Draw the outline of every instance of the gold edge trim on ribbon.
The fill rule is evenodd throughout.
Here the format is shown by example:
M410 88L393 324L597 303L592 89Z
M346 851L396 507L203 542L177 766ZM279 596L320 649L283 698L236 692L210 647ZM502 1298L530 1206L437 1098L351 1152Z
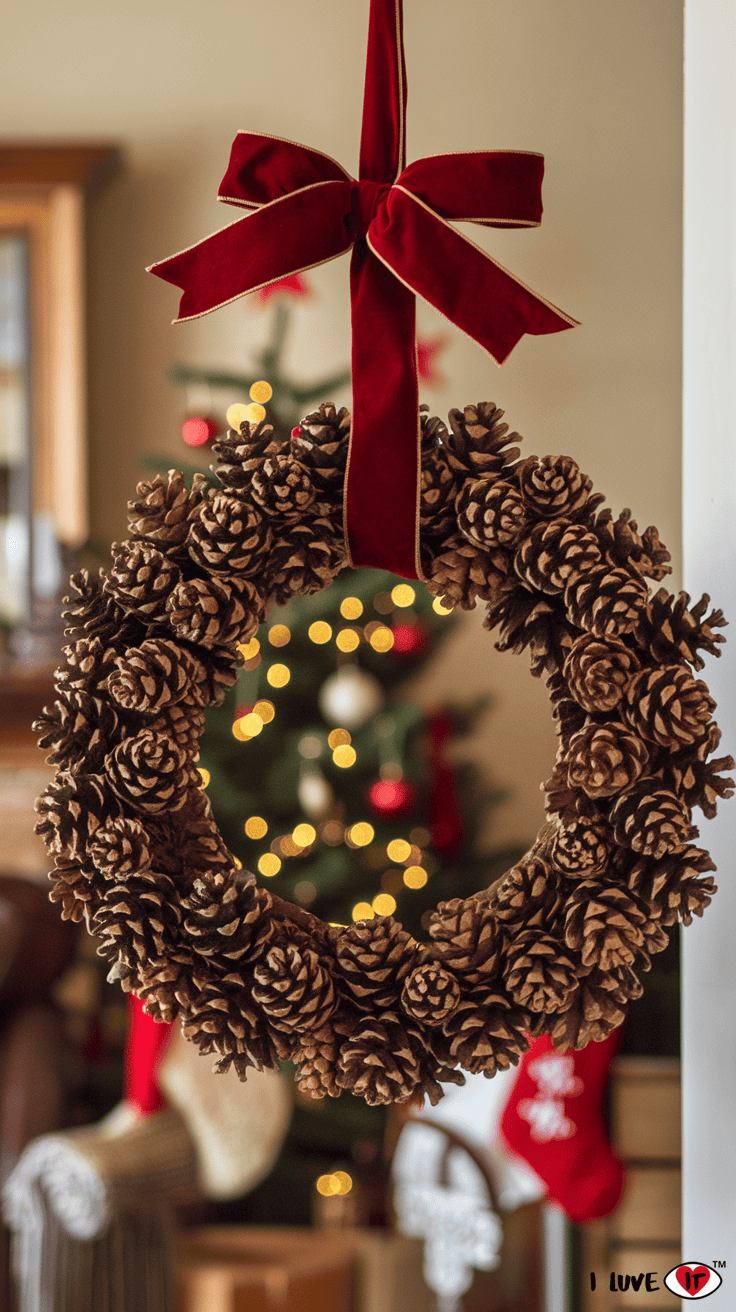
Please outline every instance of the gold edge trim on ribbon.
M536 299L560 316L571 326L580 326L580 322L568 315L557 306L524 282L509 270L471 239L459 231L448 221L443 218L427 204L401 185L394 184L396 190L400 191L412 201L421 207L437 221L450 229L459 239L472 247L497 268L509 277ZM430 304L433 304L420 292L415 292ZM391 265L384 258L383 262L395 273ZM370 246L369 233L366 238ZM378 253L374 251L378 258L382 258ZM440 309L439 313L443 313Z
M262 283L245 291L237 293L231 297L218 303L208 309L196 313L178 317L170 322L174 325L199 319L244 297L255 293L268 286L300 273L305 272L342 257L350 247L326 258L294 269Z
M228 231L230 227L243 223L250 217L255 217L251 212L234 220L179 251L146 267L145 272L155 273L156 269L203 245L207 242L221 233ZM261 213L272 207L280 204L296 195L324 186L343 185L341 181L332 179L309 184L270 201L251 208ZM340 254L345 253L353 243L349 242ZM328 261L317 261L314 265L304 267L316 267L319 263ZM222 306L230 301L222 301ZM330 256L328 260L335 257ZM176 286L179 284L170 284Z
M402 0L395 0L395 34L397 65L399 131L398 152L396 180L406 168L405 153L405 123L404 100L404 81L402 68L404 48L402 26Z

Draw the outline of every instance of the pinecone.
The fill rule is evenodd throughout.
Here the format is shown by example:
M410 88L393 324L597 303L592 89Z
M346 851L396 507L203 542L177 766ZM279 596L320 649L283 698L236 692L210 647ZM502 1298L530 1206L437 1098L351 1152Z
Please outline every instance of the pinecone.
M734 792L733 779L721 777L721 771L734 769L734 758L729 755L708 762L707 757L720 745L721 733L716 723L711 723L703 739L692 748L669 756L657 772L666 788L675 793L682 799L690 810L696 807L701 808L708 819L716 815L718 798L728 799Z
M519 492L510 484L491 475L466 482L460 490L455 503L458 527L468 540L483 547L491 547L502 550L515 547L527 530L530 520L529 512Z
M509 932L517 926L525 928L537 927L547 932L553 932L560 916L563 904L559 873L553 867L546 850L542 848L538 851L533 850L521 859L493 889L491 906L495 906L495 914L499 924Z
M121 883L110 883L106 888L93 918L93 932L101 938L100 955L115 959L121 956L131 966L168 955L177 948L179 927L182 917L177 902L175 885L167 875L149 870L127 878Z
M117 604L141 617L151 620L162 618L168 595L180 580L180 572L178 566L159 550L144 542L126 541L112 544L113 563L103 582L103 589L112 596Z
M272 899L267 890L258 888L252 876L247 879L238 879L231 870L204 878L195 879L190 893L181 899L181 906L186 914L183 929L200 958L224 957L235 962L252 961L262 957L275 933L275 924L271 918Z
M323 1098L327 1095L335 1098L341 1095L342 1089L337 1080L337 1067L339 1056L339 1047L334 1030L327 1024L317 1031L312 1030L300 1036L298 1049L294 1053L295 1077L297 1086L302 1093L316 1100Z
M684 659L697 670L704 668L704 662L699 653L701 649L714 657L720 655L719 645L725 641L722 635L713 633L713 629L725 626L727 622L718 608L705 615L711 597L705 593L698 602L689 609L690 595L681 591L677 596L669 595L666 589L660 589L648 603L642 624L642 641L657 662L663 664L674 664Z
M540 516L546 519L564 518L569 520L580 516L581 512L590 511L593 500L600 502L602 498L590 498L592 483L587 475L583 475L575 461L569 456L546 456L542 458L531 456L523 461L519 467L516 475L521 495L535 518Z
M222 1074L233 1065L241 1081L246 1078L248 1069L276 1068L279 1057L279 1047L285 1053L285 1046L276 1044L265 1023L249 1001L240 981L236 976L227 976L221 981L207 983L192 1005L185 1010L184 1036L198 1046L202 1055L216 1053L220 1055L214 1069Z
M633 729L649 741L671 751L691 745L704 736L715 705L703 681L694 679L688 670L682 666L665 665L640 672L628 683L623 711L626 719Z
M61 854L56 856L54 869L50 872L49 877L54 883L49 895L49 901L61 904L61 919L79 923L83 918L89 930L98 891L95 884L94 871L83 862Z
M540 592L554 594L563 593L569 581L578 578L592 568L600 564L601 554L596 536L581 525L564 520L555 520L549 523L538 523L522 542L514 558L514 569L521 580L529 587Z
M407 1102L416 1091L422 1080L423 1041L420 1032L410 1025L403 1024L395 1013L389 1010L384 1012L379 1019L373 1016L362 1017L351 1036L341 1045L337 1071L338 1083L371 1106Z
M221 704L227 690L236 682L238 670L243 664L242 654L235 648L218 646L202 651L193 646L181 643L182 650L186 651L187 668L190 674L191 684L190 694L182 701L181 706L217 706ZM164 714L172 714L176 707L165 708Z
M663 926L671 926L679 920L686 925L691 923L693 914L700 917L717 889L711 875L700 877L716 868L708 852L689 845L681 853L658 860L639 858L628 873L628 887L648 904Z
M214 444L213 449L218 459L216 474L225 488L237 492L250 488L252 476L265 458L278 454L282 448L282 443L275 437L273 427L264 421L252 429L246 420L241 426L238 434L232 431Z
M269 457L254 471L251 483L251 495L266 517L278 518L284 523L295 523L315 502L315 490L306 467L287 454Z
M594 568L571 580L565 591L565 604L570 621L577 627L599 638L606 639L633 632L640 623L646 607L648 594L646 585L640 577L624 569L602 566Z
M300 423L298 436L292 436L291 449L293 456L308 470L313 484L320 494L328 494L331 500L343 481L346 462L351 420L350 413L343 407L337 412L333 404L321 404L319 409L306 416Z
M637 523L630 518L631 513L628 508L623 510L614 522L611 509L605 507L596 518L595 529L606 557L611 565L633 566L641 575L660 581L671 571L669 550L659 541L658 530L652 526L646 529L643 535L639 536Z
M555 601L542 598L520 585L508 589L495 601L491 601L488 607L485 627L491 630L499 628L502 638L495 644L498 651L512 651L519 655L525 648L529 649L531 674L538 678L546 671L554 674L562 667L574 639L574 632L566 622Z
M579 982L575 965L556 940L534 929L521 931L507 946L504 976L504 984L510 995L519 1006L535 1013L564 1010Z
M456 976L443 965L436 961L426 961L414 969L405 981L401 997L402 1006L407 1015L414 1020L434 1027L441 1026L453 1012L461 1000L461 986Z
M83 763L87 771L96 772L100 767L118 728L118 716L107 699L70 687L51 708L45 707L41 715L33 724L33 731L39 735L39 746L45 750L51 748L47 761L64 769Z
M424 407L420 407L421 437L420 512L420 523L424 537L432 535L443 540L456 528L455 502L458 486L454 472L450 465L447 450L448 433L445 424L436 417L429 418Z
M640 738L627 732L624 726L614 723L603 725L592 723L575 735L570 742L568 757L568 776L571 787L581 788L590 798L610 797L631 787L646 769L650 757L647 748Z
M202 505L198 518L192 523L187 542L188 551L195 563L207 573L248 576L254 575L263 569L271 545L272 531L259 508L229 493L213 492Z
M205 718L203 708L198 704L194 704L185 698L181 703L166 707L164 711L146 726L154 734L170 737L177 746L185 751L194 762L199 756L198 744L205 727Z
M568 693L567 685L560 671L554 671L546 680L552 708L553 716L557 721L557 734L560 739L563 750L574 734L584 727L588 721L588 717L585 711Z
M275 540L265 566L268 592L279 605L284 605L296 595L310 594L321 591L329 585L346 563L344 543L335 539L334 527L327 519L320 519L307 523L297 523L289 529L288 536Z
M217 578L207 579L194 578L180 582L167 599L166 607L172 628L181 639L207 648L246 641L254 635L265 613L265 599L250 580L232 579L227 583Z
M206 483L205 474L194 473L191 491L187 489L183 473L171 469L165 479L158 474L151 482L141 482L137 487L137 500L129 501L129 524L134 540L148 543L169 555L176 555L185 543L189 529L189 523L195 516L205 493Z
M592 714L604 714L613 710L620 702L632 675L639 671L641 665L635 654L628 649L624 643L614 638L604 642L590 634L583 634L573 642L563 669L563 676L573 697L584 709Z
M114 701L127 710L142 712L159 712L168 706L181 701L192 692L192 674L196 675L197 667L186 650L173 641L165 639L149 639L138 648L129 649L125 655L116 657L116 668L108 680L108 690Z
M336 975L345 982L347 997L362 1010L396 1009L404 980L416 963L418 949L410 935L392 917L380 917L358 921L341 933L336 944Z
M506 584L506 563L499 552L495 552L490 560L488 553L469 541L461 532L452 535L438 545L437 553L433 555L426 568L429 588L433 594L440 596L448 606L460 605L463 610L474 609L477 598L490 599Z
M433 1046L447 1065L458 1065L471 1074L483 1073L489 1077L518 1063L519 1058L530 1047L526 1032L529 1028L530 1012L512 1003L505 995L499 993L486 996L485 1005L477 1005L471 997L463 1000L450 1016L443 1028L443 1042L433 1042Z
M508 448L509 443L521 440L517 432L509 433L507 424L501 422L504 412L490 402L482 402L474 406L465 406L462 414L457 408L450 411L449 418L451 429L446 442L449 466L464 479L469 473L474 479L486 474L501 477L510 472L510 468L519 456L518 448Z
M178 961L152 959L154 960L137 963L134 989L143 1002L145 1012L158 1022L170 1024L178 1017L183 1007L191 1007L194 999L188 973ZM116 964L117 970L126 971L125 963L119 960ZM123 985L125 991L134 991L127 988Z
M501 946L501 936L497 929L495 910L486 897L482 895L463 900L457 899L441 903L429 918L428 931L432 941L432 957L450 973L450 979L456 975L467 985L479 984L496 978L499 969ZM420 966L419 971L426 971L426 966Z
M68 771L59 771L53 781L49 783L35 805L39 818L34 831L41 836L49 851L56 854L84 858L91 837L103 823L120 815L120 808L116 798L111 795L103 775L75 775Z
M581 955L583 966L607 971L632 966L639 955L647 962L648 954L661 950L667 943L666 935L658 924L650 919L647 904L638 896L625 888L592 880L583 880L575 887L568 901L565 925L565 940L569 948Z
M119 743L105 760L106 776L113 790L123 801L150 815L179 810L185 805L188 788L194 786L193 773L187 760L186 752L169 739L157 735L149 729L144 729L137 734Z
M567 828L582 819L591 820L600 818L597 804L581 790L571 785L569 778L569 763L566 748L562 745L551 777L542 786L545 793L545 810L548 817L558 817Z
M557 828L552 840L550 852L552 863L568 877L591 879L604 874L608 867L614 842L612 832L602 820L579 818Z
M123 816L97 828L89 843L87 851L97 870L108 880L122 880L131 875L141 874L151 868L151 854L147 835L138 821Z
M582 980L571 1004L561 1013L546 1020L545 1027L557 1051L564 1052L571 1048L579 1050L591 1042L602 1042L624 1020L629 1003L641 996L642 987L635 973L629 967L615 971L593 970Z
M616 840L621 846L628 847L639 853L659 859L669 853L678 851L698 832L691 827L689 814L684 804L672 793L662 787L659 778L643 777L632 788L617 799L609 816Z
M98 637L79 639L63 648L64 664L54 672L54 684L56 691L64 698L70 690L86 691L94 694L104 687L108 677L113 671L117 654L116 648L105 643Z
M305 1031L320 1031L335 1011L337 1003L331 974L315 952L292 943L282 945L277 943L269 948L264 957L254 966L252 994L254 1001L261 1007L270 1023L287 1034Z
M63 598L62 616L66 621L65 635L73 640L98 637L106 644L119 632L124 613L109 593L104 591L101 579L91 577L86 569L70 577L69 583L78 596L67 596Z
M186 830L184 835L177 834L181 864L191 880L223 874L232 870L233 858L222 838L215 823L209 799L204 791L199 790L191 796L186 815Z

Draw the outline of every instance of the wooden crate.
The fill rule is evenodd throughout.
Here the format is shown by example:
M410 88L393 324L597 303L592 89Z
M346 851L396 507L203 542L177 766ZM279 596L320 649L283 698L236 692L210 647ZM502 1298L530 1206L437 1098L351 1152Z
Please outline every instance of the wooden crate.
M680 1063L673 1059L621 1057L612 1066L611 1115L613 1146L626 1167L626 1186L619 1206L608 1219L584 1227L580 1278L583 1312L622 1312L639 1307L658 1312L680 1307L682 1302L664 1288L663 1276L681 1260L681 1175L680 1166L681 1120ZM655 1272L658 1290L646 1290L644 1281L639 1290L610 1291L611 1272L638 1276L642 1272ZM596 1291L590 1289L590 1271L596 1274Z
M232 1226L216 1226L195 1229L185 1233L179 1243L179 1312L284 1312L288 1307L306 1312L353 1312L354 1257L352 1247L336 1230L324 1231Z

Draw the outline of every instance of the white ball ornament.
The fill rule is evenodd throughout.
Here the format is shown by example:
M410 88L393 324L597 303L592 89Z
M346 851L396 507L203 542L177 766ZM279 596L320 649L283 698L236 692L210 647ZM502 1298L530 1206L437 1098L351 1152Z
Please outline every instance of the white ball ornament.
M327 721L344 727L350 730L359 729L381 710L384 703L383 689L377 680L358 666L350 664L339 669L324 682L319 694L320 710Z
M306 815L313 819L320 819L329 812L334 802L334 793L328 782L319 770L305 770L300 777L297 791L299 803Z

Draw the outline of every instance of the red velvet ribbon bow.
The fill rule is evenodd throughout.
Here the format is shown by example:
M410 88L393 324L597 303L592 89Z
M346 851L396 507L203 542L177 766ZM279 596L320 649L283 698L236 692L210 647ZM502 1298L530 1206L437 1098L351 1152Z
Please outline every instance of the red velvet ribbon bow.
M450 219L501 227L534 227L541 222L542 155L524 152L472 152L433 156L405 166L406 83L402 27L402 0L371 0L358 182L327 155L292 142L255 133L238 133L218 199L254 211L194 246L151 267L151 272L183 289L178 321L194 318L285 277L329 261L352 247L351 272L353 414L345 500L346 540L353 564L378 566L411 578L422 577L418 536L420 458L415 329L416 292L502 363L523 334L546 334L575 326L576 322L535 293L449 224Z

